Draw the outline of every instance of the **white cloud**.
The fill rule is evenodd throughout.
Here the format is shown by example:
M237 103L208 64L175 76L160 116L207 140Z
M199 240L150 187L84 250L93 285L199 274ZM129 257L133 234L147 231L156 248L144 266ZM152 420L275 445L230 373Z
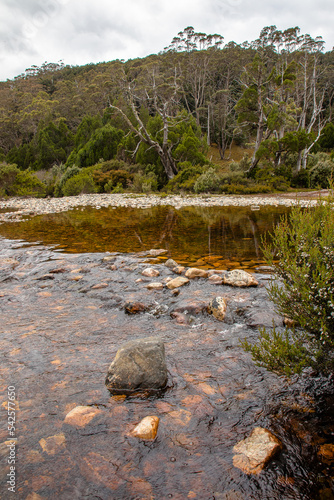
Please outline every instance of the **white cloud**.
M39 65L45 61L52 62L63 60L65 64L75 64L141 57L162 50L178 32L191 25L198 31L209 33L218 33L224 36L226 42L233 40L238 43L255 40L264 26L275 24L280 30L298 25L303 33L308 33L312 36L322 35L327 44L325 49L330 50L334 44L332 29L334 22L334 12L331 4L333 0L281 0L279 3L243 0L171 0L159 3L154 0L125 0L121 2L113 0L97 0L93 2L86 0L0 0L0 80L12 78L34 64Z

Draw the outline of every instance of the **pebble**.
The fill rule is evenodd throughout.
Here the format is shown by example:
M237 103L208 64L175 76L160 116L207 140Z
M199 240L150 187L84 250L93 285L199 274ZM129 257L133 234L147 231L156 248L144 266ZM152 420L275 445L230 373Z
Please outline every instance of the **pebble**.
M154 440L157 434L159 423L159 418L155 416L146 416L135 428L131 434L135 437L145 440Z

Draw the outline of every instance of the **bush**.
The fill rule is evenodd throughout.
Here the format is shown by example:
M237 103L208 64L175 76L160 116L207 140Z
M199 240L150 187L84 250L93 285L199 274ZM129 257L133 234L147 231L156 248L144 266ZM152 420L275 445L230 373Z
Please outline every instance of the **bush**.
M187 162L181 162L178 166L179 170L177 174L173 179L169 180L168 184L165 186L165 190L170 191L177 191L181 190L188 191L194 191L194 186L198 178L203 172L203 167L199 165L193 166L190 162L186 161Z
M33 174L27 171L21 172L15 164L8 164L2 163L0 166L0 196L45 196L46 188L44 184Z
M318 153L311 158L309 162L309 171L310 187L315 188L322 188L326 189L329 188L331 179L333 177L334 169L334 163L331 159L329 155L325 153Z
M293 209L289 218L285 216L274 230L272 243L264 242L264 254L268 264L274 268L274 279L269 286L269 295L275 304L278 311L295 322L296 327L285 334L274 331L270 334L262 335L258 346L252 346L246 342L244 346L251 351L256 361L271 369L270 357L275 350L279 351L279 365L275 368L286 374L299 371L305 364L322 373L331 373L334 368L334 218L333 214L334 200L331 195L327 201L319 201L315 208L303 209L299 207ZM294 356L288 356L286 351L293 348ZM306 349L309 355L305 356Z
M194 185L194 191L197 193L209 192L218 191L220 188L221 180L216 173L215 169L211 167L205 172L199 176Z
M97 187L93 179L92 175L83 171L76 175L68 179L63 186L62 191L64 196L75 196L81 194L97 193Z
M158 190L158 180L156 175L152 172L149 173L144 175L139 173L135 174L133 180L133 184L132 186L134 191L137 192L145 193L154 192Z

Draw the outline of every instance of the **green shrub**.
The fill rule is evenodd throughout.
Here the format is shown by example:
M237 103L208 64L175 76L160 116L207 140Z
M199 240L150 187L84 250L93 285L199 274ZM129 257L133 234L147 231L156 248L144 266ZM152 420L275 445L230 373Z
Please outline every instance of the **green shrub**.
M164 187L168 191L177 191L181 190L186 191L193 191L195 183L198 178L203 172L203 167L199 165L193 165L187 161L178 164L179 170L177 174L173 179L169 180L168 184Z
M75 196L81 194L97 193L97 187L95 183L91 174L84 172L80 172L80 173L69 178L65 183L62 188L62 192L64 196Z
M297 327L284 336L274 331L262 336L257 346L248 346L256 360L271 369L272 365L270 358L276 349L280 351L279 367L275 368L286 374L290 372L298 372L305 363L320 372L329 373L334 370L334 218L333 214L334 200L332 194L327 201L319 201L315 208L303 209L299 207L293 208L290 217L284 217L278 226L274 229L272 243L264 242L264 254L268 264L274 268L274 279L269 285L269 295L279 312L294 321ZM286 351L291 348L294 354L292 358ZM305 357L305 348L308 352L308 358Z
M45 186L35 175L28 171L20 171L15 164L8 164L2 163L0 166L0 196L45 196L46 190Z
M63 189L67 181L72 177L80 173L80 168L74 165L72 166L67 168L63 173L60 178L56 183L55 186L54 193L56 197L63 196L64 194Z
M326 189L329 188L331 179L332 179L334 172L334 163L331 159L329 155L325 153L318 153L309 159L309 171L310 187L315 188L322 188Z
M144 193L154 192L158 190L158 179L156 175L152 172L149 173L144 175L140 173L135 174L133 178L133 182L132 187L134 191Z
M211 192L218 191L220 188L221 180L217 174L214 168L211 167L205 172L199 176L194 185L194 190L196 193Z

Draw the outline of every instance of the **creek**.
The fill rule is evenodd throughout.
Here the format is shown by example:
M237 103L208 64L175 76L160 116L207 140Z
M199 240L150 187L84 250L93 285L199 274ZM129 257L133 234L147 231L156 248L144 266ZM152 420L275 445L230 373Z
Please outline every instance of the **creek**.
M283 210L221 209L204 208L175 210L167 206L140 210L130 209L77 209L66 213L38 216L19 223L0 225L0 283L2 401L6 401L7 387L15 387L17 416L17 498L22 499L117 499L282 500L323 500L333 498L333 459L320 455L321 445L333 443L333 382L306 374L288 381L256 365L238 343L243 339L256 340L259 327L282 326L283 319L276 314L266 292L269 275L264 273L260 244L261 236L277 222ZM156 335L165 341L168 372L168 389L158 395L111 396L103 383L108 367L121 344L131 339ZM166 283L167 278L177 276L163 264L169 256L182 265L214 269L244 268L255 272L260 286L253 288L238 288L212 284L206 279L193 279L175 295L165 287L160 291L150 291L145 287L151 280ZM284 448L259 475L247 475L233 465L233 446L248 435L257 426L267 428L281 440ZM134 426L147 415L155 415L161 418L157 438L152 442L140 441L130 435ZM80 404L101 410L92 421L81 427L67 425L64 420L69 411ZM224 296L229 304L225 321L221 322L205 312L204 305L217 296ZM4 423L0 431L0 455L4 461L8 456L8 432ZM138 301L146 305L145 313L126 315L124 304ZM0 470L1 498L12 498L7 491L7 467ZM140 274L147 267L154 267L161 274L152 280ZM148 252L154 247L168 250L154 259ZM181 322L172 313L182 311Z

